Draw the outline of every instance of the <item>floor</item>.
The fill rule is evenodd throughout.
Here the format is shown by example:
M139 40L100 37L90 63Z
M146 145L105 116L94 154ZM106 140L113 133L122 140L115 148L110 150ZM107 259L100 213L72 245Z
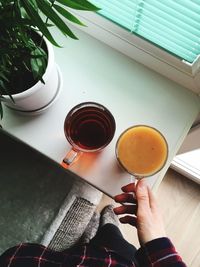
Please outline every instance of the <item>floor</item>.
M199 233L200 225L200 186L181 175L170 169L167 173L162 182L156 194L161 207L168 237L172 240L177 250L180 254L184 260L188 267L200 267L200 237ZM125 238L131 243L139 247L139 244L137 240L137 234L134 228L128 225L121 225L120 227L122 231ZM101 203L101 207L108 203L112 202L112 200L105 196Z
M171 170L167 174L159 189L158 194L158 199L162 208L167 232L169 236L174 243L178 251L181 255L188 266L193 267L200 267L200 236L199 232L200 226L200 186L196 183L189 180L183 176Z

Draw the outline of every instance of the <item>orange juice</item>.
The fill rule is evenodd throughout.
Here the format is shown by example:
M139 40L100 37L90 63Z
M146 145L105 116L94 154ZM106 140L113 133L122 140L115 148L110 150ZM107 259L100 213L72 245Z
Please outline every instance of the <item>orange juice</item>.
M164 165L167 159L168 151L168 146L166 141L163 135L159 131L154 128L147 126L142 125L138 125L130 128L125 131L119 138L116 147L116 152L118 160L123 167L124 167L126 171L137 176L149 176L154 174L160 170Z

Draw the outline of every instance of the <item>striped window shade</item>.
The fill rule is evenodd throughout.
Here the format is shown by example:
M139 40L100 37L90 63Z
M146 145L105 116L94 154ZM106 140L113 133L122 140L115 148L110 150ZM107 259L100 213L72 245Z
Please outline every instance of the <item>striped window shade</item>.
M118 24L118 25L139 36L166 50L172 54L191 63L195 60L200 53L200 0L89 0L101 9L98 13L108 19Z

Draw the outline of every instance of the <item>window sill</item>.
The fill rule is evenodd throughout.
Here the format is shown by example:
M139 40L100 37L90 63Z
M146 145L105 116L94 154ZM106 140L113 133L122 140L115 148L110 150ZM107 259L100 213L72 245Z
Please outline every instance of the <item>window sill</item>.
M78 28L119 51L140 63L183 86L197 94L200 95L200 57L192 64L189 63L176 57L145 40L133 34L122 28L110 21L94 13L88 12L79 12L77 11L73 13L80 18L84 22L87 27L81 27L77 26Z

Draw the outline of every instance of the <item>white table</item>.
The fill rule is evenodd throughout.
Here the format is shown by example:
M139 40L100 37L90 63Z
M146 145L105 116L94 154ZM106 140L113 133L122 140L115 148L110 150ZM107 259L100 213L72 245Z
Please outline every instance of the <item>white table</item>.
M139 124L145 124L153 126L160 130L165 136L169 145L169 156L167 164L159 174L148 178L148 182L152 187L156 188L162 179L172 160L187 134L200 109L200 101L198 97L188 90L169 80L118 52L97 40L80 31L76 30L79 37L79 41L66 39L59 34L55 33L58 42L64 45L64 48L59 49L55 48L55 52L56 60L60 67L63 77L63 89L59 99L47 112L37 116L23 116L6 109L2 125L6 131L23 141L55 161L60 163L70 147L64 136L63 127L65 116L72 107L80 102L89 101L99 102L107 107L115 117L117 126L115 137L106 149L100 153L85 154L69 169L93 185L109 195L112 196L120 192L121 186L130 182L130 176L118 167L115 157L115 143L120 133L129 126Z

